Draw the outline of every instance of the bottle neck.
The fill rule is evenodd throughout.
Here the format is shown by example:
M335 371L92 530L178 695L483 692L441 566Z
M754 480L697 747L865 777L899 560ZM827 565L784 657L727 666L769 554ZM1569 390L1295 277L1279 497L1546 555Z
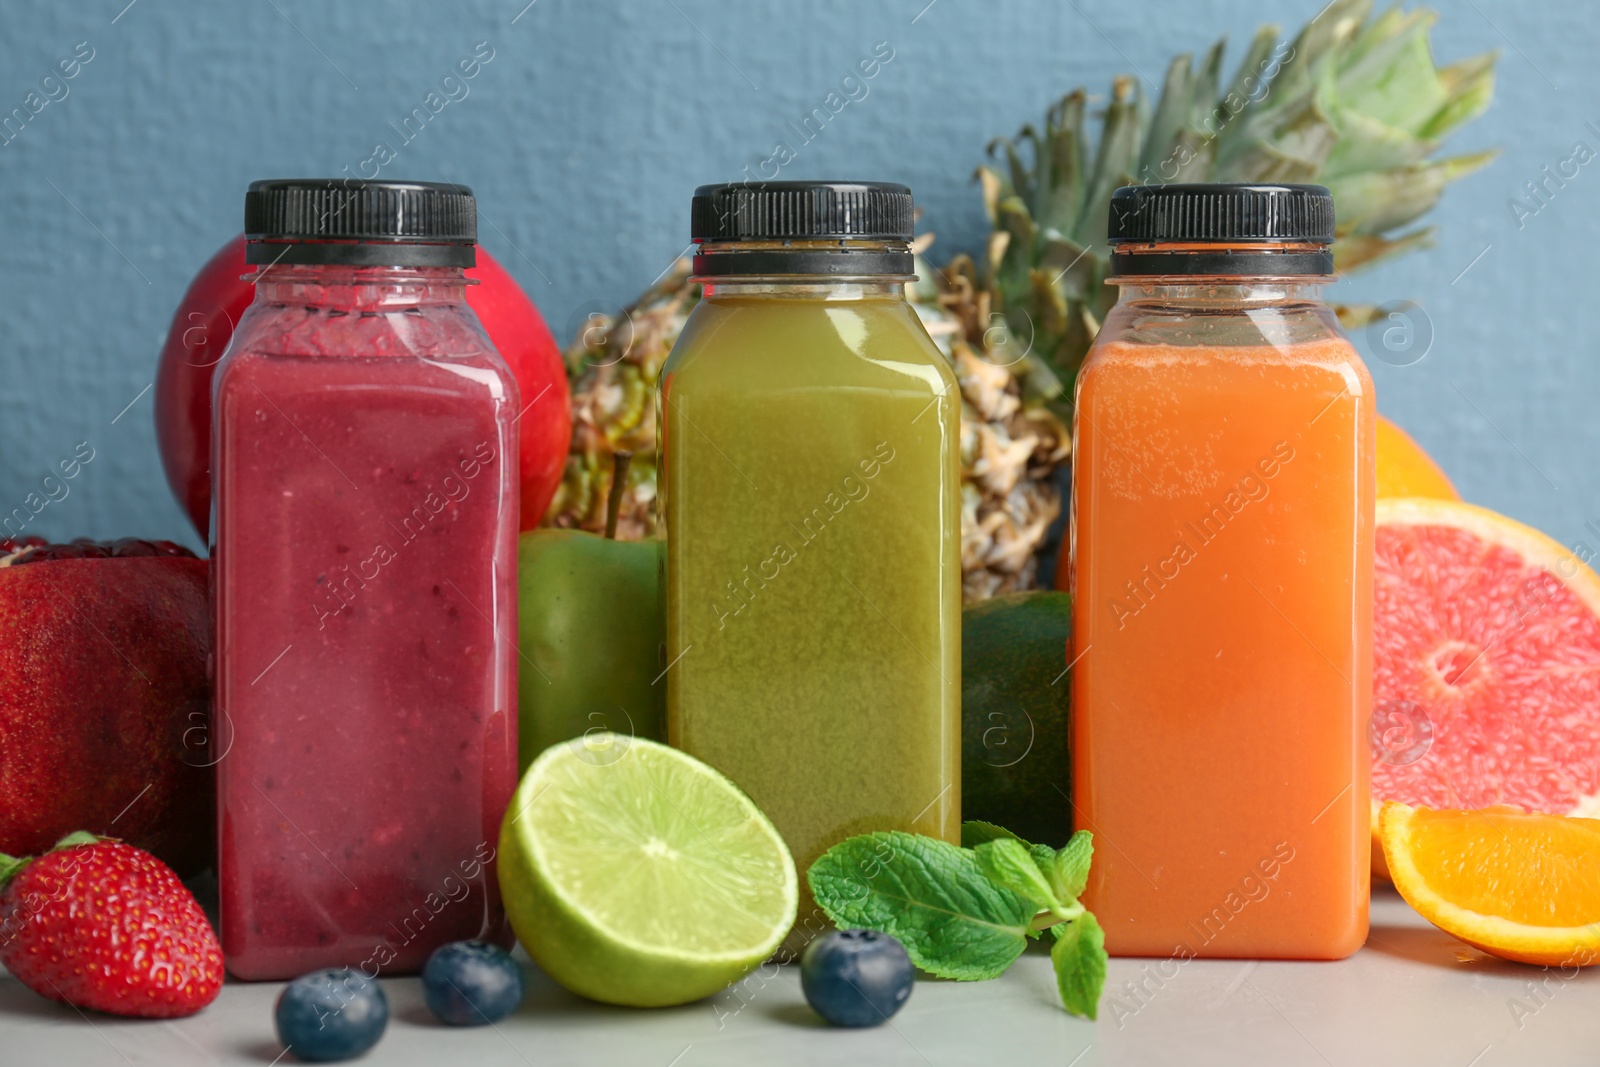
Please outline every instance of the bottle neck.
M700 241L695 258L695 280L704 286L705 298L746 297L839 300L879 299L904 296L904 283L915 280L913 257L905 240L855 239L819 239Z
M391 311L430 305L455 305L465 302L467 284L477 284L467 279L461 267L360 267L345 265L266 265L254 275L256 303L331 308L340 310Z
M827 277L795 276L743 279L726 277L702 280L703 297L708 300L745 298L835 301L905 299L905 282L897 276L881 281L843 280Z
M1157 290L1174 299L1203 298L1206 291L1218 292L1219 298L1272 303L1287 300L1320 300L1320 287L1332 279L1333 264L1330 246L1320 241L1249 241L1209 242L1154 241L1119 244L1112 253L1108 281L1122 287L1124 300L1134 289L1153 294Z
M1187 308L1196 311L1264 307L1298 304L1319 304L1323 302L1322 289L1329 279L1319 276L1300 278L1185 278L1124 276L1109 280L1119 287L1119 304L1140 304Z

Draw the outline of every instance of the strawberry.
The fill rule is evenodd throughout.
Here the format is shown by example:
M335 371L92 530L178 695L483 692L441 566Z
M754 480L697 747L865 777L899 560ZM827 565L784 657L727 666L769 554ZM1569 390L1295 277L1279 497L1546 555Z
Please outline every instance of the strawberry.
M55 849L33 860L0 855L0 963L25 985L47 999L118 1015L164 1018L194 1014L217 997L223 978L222 954L216 935L197 901L169 867L147 852L116 841L78 832L60 840Z

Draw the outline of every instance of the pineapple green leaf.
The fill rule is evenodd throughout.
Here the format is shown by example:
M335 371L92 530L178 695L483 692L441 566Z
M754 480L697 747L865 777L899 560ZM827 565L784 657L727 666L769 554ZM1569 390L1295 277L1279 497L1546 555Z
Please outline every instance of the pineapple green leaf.
M1380 314L1378 305L1368 304L1348 305L1344 303L1332 306L1341 325L1348 333L1363 329L1378 318Z
M1347 92L1349 105L1413 132L1419 131L1448 102L1448 95L1432 56L1428 33L1437 20L1436 13L1420 9L1399 26L1399 32L1359 62L1343 68L1340 75L1341 91Z
M1342 274L1365 268L1412 251L1433 246L1435 227L1425 227L1392 237L1369 235L1352 235L1336 240L1334 247L1335 271Z
M1033 313L1020 323L1013 322L1012 329L1026 329L1031 326L1036 343L1042 338L1060 337L1065 331L1069 312L1069 303L1064 293L1057 283L1056 273L1047 269L1029 271Z
M1009 350L1002 350L1002 360L1007 366L1014 362L1021 370L1021 390L1024 403L1029 405L1051 401L1063 396L1065 391L1062 382L1046 362L1029 354L1025 348L1021 355L1011 360ZM1008 342L1013 348L1016 342Z
M1209 48L1191 80L1191 93L1192 101L1188 116L1190 129L1199 132L1207 132L1207 123L1212 121L1220 105L1219 86L1226 44L1226 38L1218 40Z
M1104 282L1108 266L1105 224L1110 195L1119 184L1181 181L1322 182L1334 190L1339 222L1334 262L1341 273L1415 250L1430 241L1432 229L1414 226L1438 201L1448 185L1493 159L1493 152L1445 157L1438 155L1442 138L1484 111L1493 96L1496 56L1490 52L1438 67L1429 40L1438 16L1430 10L1392 7L1374 15L1372 0L1334 0L1286 42L1274 25L1258 29L1230 78L1223 78L1224 42L1219 40L1198 59L1181 54L1169 65L1152 110L1146 107L1145 87L1129 75L1115 77L1096 139L1085 130L1086 92L1076 88L1047 109L1045 125L993 143L979 178L993 230L983 275L992 305L1060 382L1070 382L1115 296ZM1070 401L1064 393L1055 406L1064 413Z
M1033 177L1018 150L1015 142L1007 141L1004 146L1008 165L1012 178L1012 185L1019 199L1026 204L1032 204L1034 200L1034 192ZM1038 158L1039 140L1033 128L1025 126L1019 133L1017 140L1029 142L1035 157ZM1048 180L1048 175L1041 175L1041 180Z
M1089 298L1100 284L1100 279L1094 273L1094 262L1090 259L1087 249L1058 234L1047 234L1041 245L1037 266L1051 274L1051 283L1071 299L1081 301Z
M992 289L997 285L997 278L998 266L1006 261L1006 254L1009 248L1011 235L1008 231L1001 229L996 229L990 235L987 246L988 277L985 283L986 287Z
M1192 56L1184 54L1174 58L1168 69L1166 79L1152 117L1138 165L1138 176L1146 180L1160 180L1154 178L1188 121L1197 100L1191 89L1194 80L1191 75Z
M1039 223L1043 229L1067 233L1071 232L1080 214L1084 175L1086 171L1085 151L1087 143L1084 128L1085 98L1082 92L1070 94L1050 110L1046 124L1051 180L1043 184L1036 196Z
M1109 201L1116 188L1133 182L1142 132L1142 86L1130 76L1119 76L1113 80L1112 95L1105 112L1099 147L1080 210L1080 218L1073 232L1086 244L1101 245L1105 242Z
M1238 115L1244 113L1255 104L1264 100L1268 94L1272 80L1281 69L1281 63L1271 62L1277 45L1281 29L1273 23L1259 28L1247 49L1227 90L1220 98L1219 105L1224 114Z
M1449 158L1395 169L1368 171L1342 175L1326 180L1338 207L1340 232L1354 234L1383 234L1410 224L1433 207L1450 181L1484 165L1494 157L1493 152Z
M1300 32L1293 44L1295 59L1305 69L1328 56L1336 58L1339 51L1348 50L1359 27L1367 21L1372 7L1371 0L1335 0L1320 11Z
M1419 132L1419 136L1432 140L1440 139L1457 126L1476 117L1486 109L1493 97L1496 53L1484 53L1440 70L1440 79L1446 90L1447 101Z
M1415 136L1408 131L1387 124L1378 119L1335 103L1329 109L1337 137L1330 153L1319 172L1324 184L1331 178L1348 173L1370 173L1410 167L1425 159L1436 146Z

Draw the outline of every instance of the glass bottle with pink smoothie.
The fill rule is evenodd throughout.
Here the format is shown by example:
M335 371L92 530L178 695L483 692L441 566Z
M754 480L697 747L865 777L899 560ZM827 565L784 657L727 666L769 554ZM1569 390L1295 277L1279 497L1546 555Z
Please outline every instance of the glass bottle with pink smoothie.
M475 200L464 187L423 183L279 180L253 183L246 197L247 261L257 266L255 301L240 321L216 374L213 415L215 655L221 936L228 970L241 979L285 978L322 966L350 965L371 974L416 972L436 946L456 939L505 937L494 867L498 825L517 775L515 669L518 396L514 379L466 302L464 269L475 264Z

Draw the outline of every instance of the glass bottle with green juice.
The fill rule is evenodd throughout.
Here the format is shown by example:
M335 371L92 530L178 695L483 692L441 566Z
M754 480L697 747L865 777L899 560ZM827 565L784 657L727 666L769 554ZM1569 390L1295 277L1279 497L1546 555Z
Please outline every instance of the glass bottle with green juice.
M704 291L664 366L658 398L665 572L667 730L671 743L717 767L745 790L781 831L802 874L817 856L849 835L898 829L959 841L960 594L958 448L959 389L950 367L905 299L905 283L913 278L911 194L895 184L799 181L703 186L693 196L694 272ZM821 921L807 902L799 925Z

